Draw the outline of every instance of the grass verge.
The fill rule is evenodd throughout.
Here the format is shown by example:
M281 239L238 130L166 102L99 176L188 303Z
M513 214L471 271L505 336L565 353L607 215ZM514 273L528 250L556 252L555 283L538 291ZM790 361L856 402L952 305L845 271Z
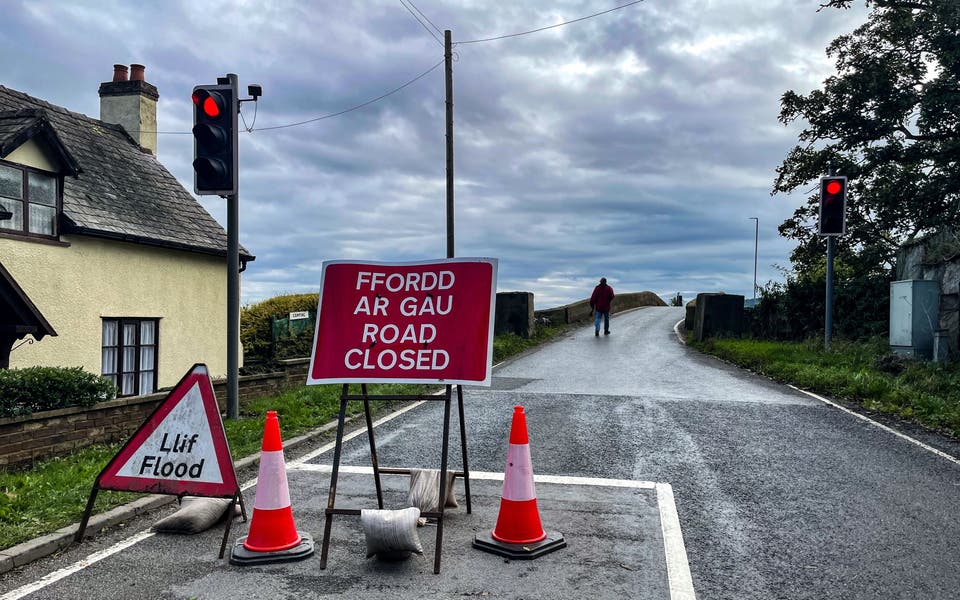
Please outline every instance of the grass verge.
M88 498L94 479L120 448L118 444L90 446L67 455L42 462L27 470L15 471L0 470L0 550L79 521ZM336 419L339 408L340 385L299 387L275 396L264 397L242 405L240 419L223 422L233 457L237 459L258 452L261 443L266 410L276 410L280 420L283 438L290 439ZM529 340L511 334L494 337L494 363L549 340L566 330L568 326L541 327ZM142 496L134 493L105 491L98 494L94 513L99 513ZM390 384L369 386L370 394L404 394L423 393L428 386ZM383 410L388 403L374 400L370 405L373 411ZM349 403L348 409L352 415L362 410L362 403Z
M824 352L822 339L803 342L786 342L746 339L712 339L701 342L689 341L691 346L782 382L790 383L808 390L862 405L866 409L892 415L953 437L960 437L960 365L953 363L935 363L900 359L890 354L888 345L881 338L867 342L833 341L829 352Z

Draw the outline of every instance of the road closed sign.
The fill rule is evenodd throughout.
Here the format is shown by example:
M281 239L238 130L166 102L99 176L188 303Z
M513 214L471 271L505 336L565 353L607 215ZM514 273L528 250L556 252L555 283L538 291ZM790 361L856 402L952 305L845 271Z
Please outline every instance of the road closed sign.
M412 263L390 263L343 261L327 261L323 265L313 350L307 384L391 382L489 385L492 365L492 350L497 268L497 260L488 258L456 258Z

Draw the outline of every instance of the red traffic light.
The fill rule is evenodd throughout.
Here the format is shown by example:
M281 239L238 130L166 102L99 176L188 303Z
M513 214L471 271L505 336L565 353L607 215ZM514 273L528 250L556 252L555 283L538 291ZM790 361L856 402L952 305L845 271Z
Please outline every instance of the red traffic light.
M846 192L847 176L828 176L821 178L820 184L819 235L843 235L846 231L845 213L846 209Z
M220 94L201 89L195 91L192 95L192 100L194 104L200 106L204 114L209 117L214 118L218 117L221 113L224 105L224 101Z

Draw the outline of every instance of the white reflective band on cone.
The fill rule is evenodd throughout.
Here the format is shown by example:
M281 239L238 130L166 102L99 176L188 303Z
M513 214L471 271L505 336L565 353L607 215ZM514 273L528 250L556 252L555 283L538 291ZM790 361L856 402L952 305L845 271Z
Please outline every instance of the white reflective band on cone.
M504 476L504 482L502 494L503 499L515 501L523 501L534 500L536 496L534 487L533 474L529 446L528 444L509 444L507 460Z
M262 510L273 510L291 507L283 451L261 451L259 474L254 504L254 508Z

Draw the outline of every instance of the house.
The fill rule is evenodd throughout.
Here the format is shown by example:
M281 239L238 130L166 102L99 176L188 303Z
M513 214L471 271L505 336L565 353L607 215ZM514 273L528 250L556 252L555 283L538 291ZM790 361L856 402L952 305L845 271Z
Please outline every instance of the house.
M115 381L121 395L141 395L172 385L196 362L205 362L213 375L227 373L226 338L226 232L157 159L156 107L159 91L144 80L144 66L133 64L129 80L126 66L115 64L113 80L100 85L101 119L88 117L0 85L0 367L77 366ZM241 247L240 270L254 257Z

